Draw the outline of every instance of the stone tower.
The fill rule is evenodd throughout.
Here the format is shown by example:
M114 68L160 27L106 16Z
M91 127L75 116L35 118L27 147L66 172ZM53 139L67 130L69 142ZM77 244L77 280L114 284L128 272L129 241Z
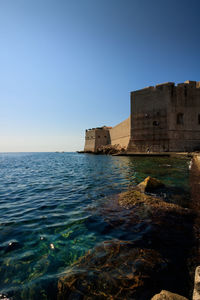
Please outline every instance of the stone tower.
M131 136L128 148L128 152L144 152L191 151L200 150L200 82L192 81L184 81L186 82L176 85L172 82L165 83L131 92Z

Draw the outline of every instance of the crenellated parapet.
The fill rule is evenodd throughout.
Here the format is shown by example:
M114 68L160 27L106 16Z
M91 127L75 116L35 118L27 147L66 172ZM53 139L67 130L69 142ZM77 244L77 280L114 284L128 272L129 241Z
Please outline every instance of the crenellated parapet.
M148 93L150 91L162 90L166 90L175 87L175 88L178 87L195 88L200 88L200 81L192 81L188 80L183 83L178 83L177 85L173 82L167 82L158 84L154 86L150 86L131 92L134 93L143 92L143 91Z

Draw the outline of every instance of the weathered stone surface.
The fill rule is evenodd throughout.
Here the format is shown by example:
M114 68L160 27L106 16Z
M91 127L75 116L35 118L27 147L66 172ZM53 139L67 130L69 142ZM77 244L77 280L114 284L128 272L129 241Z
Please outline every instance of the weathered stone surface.
M95 153L98 147L110 144L110 137L109 128L105 126L98 128L94 128L86 130L85 139L85 143L84 152L88 153L93 152L91 153Z
M136 187L126 192L121 193L118 197L118 201L119 205L125 208L131 208L135 206L139 206L143 208L145 207L146 209L148 208L152 210L158 209L168 211L168 213L171 211L184 213L188 213L188 209L183 208L180 206L176 204L165 202L161 197L151 196L153 195L148 195L142 192Z
M164 186L164 184L159 180L155 178L148 176L146 179L136 186L143 192L152 192L159 188L165 187Z
M188 299L184 297L174 293L172 293L168 291L162 290L160 293L155 295L151 300L188 300Z
M200 298L200 266L198 266L195 271L194 286L193 296L193 300L199 300Z
M61 277L58 283L58 300L67 299L114 299L119 300L130 299L145 300L150 299L155 292L156 283L161 273L166 267L166 262L157 251L150 249L142 249L136 248L133 242L112 240L104 242L88 253L70 268L62 278Z
M110 131L110 135L111 145L117 145L117 144L121 146L121 148L125 148L126 149L128 145L130 138L130 116L129 118L122 122L118 124L109 130Z
M184 206L179 205L181 202L179 198L182 195L177 195L178 199L173 195L173 200L175 203L170 202L159 196L144 193L147 191L156 191L157 188L165 187L161 181L156 179L149 176L143 181L135 187L125 192L120 193L118 196L118 201L119 205L127 209L134 208L132 207L137 207L137 211L142 210L148 212L156 218L160 215L160 217L170 213L181 215L187 215L193 212L187 208L182 207Z
M200 92L199 83L188 81L176 86L171 82L131 92L131 136L128 148L128 152L141 152L145 153L154 152L182 152L199 150L200 131L197 111L200 111ZM190 106L191 101L193 105L191 110Z
M104 151L109 151L109 147L110 148L113 152L117 144L121 149L126 149L128 145L130 138L130 117L125 120L119 124L112 128L113 127L108 127L104 126L100 128L94 128L86 130L85 137L85 143L84 152L88 153L90 152L95 153L99 151L103 154L108 154Z

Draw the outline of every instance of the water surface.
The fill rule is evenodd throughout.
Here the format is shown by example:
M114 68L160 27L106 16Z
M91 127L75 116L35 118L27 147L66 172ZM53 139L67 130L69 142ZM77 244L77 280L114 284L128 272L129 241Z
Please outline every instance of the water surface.
M179 188L179 192L185 194L189 191L188 180L188 166L189 162L187 159L144 157L118 157L70 153L1 153L0 158L0 292L14 299L54 299L56 295L57 280L61 273L80 257L99 243L106 240L119 239L134 240L143 238L142 226L133 231L129 234L125 226L110 226L109 218L116 220L115 210L106 209L111 203L113 196L134 186L149 175L162 180L170 188Z

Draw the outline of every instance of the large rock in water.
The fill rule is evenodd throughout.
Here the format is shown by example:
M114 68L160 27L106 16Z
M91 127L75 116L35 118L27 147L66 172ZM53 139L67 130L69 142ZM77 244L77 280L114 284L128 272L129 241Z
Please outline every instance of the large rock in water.
M174 293L172 293L168 291L162 290L160 293L155 295L151 300L188 300L188 299L184 297Z
M156 189L164 187L164 184L159 180L155 178L153 178L149 176L146 179L139 184L137 186L138 189L143 192L154 192Z
M157 212L163 212L167 211L168 213L172 212L176 212L186 214L190 211L187 209L183 208L176 204L166 202L160 197L158 197L153 195L149 195L142 192L136 187L126 192L123 192L118 195L118 201L119 205L127 209L135 207L143 209L149 209L150 211Z

